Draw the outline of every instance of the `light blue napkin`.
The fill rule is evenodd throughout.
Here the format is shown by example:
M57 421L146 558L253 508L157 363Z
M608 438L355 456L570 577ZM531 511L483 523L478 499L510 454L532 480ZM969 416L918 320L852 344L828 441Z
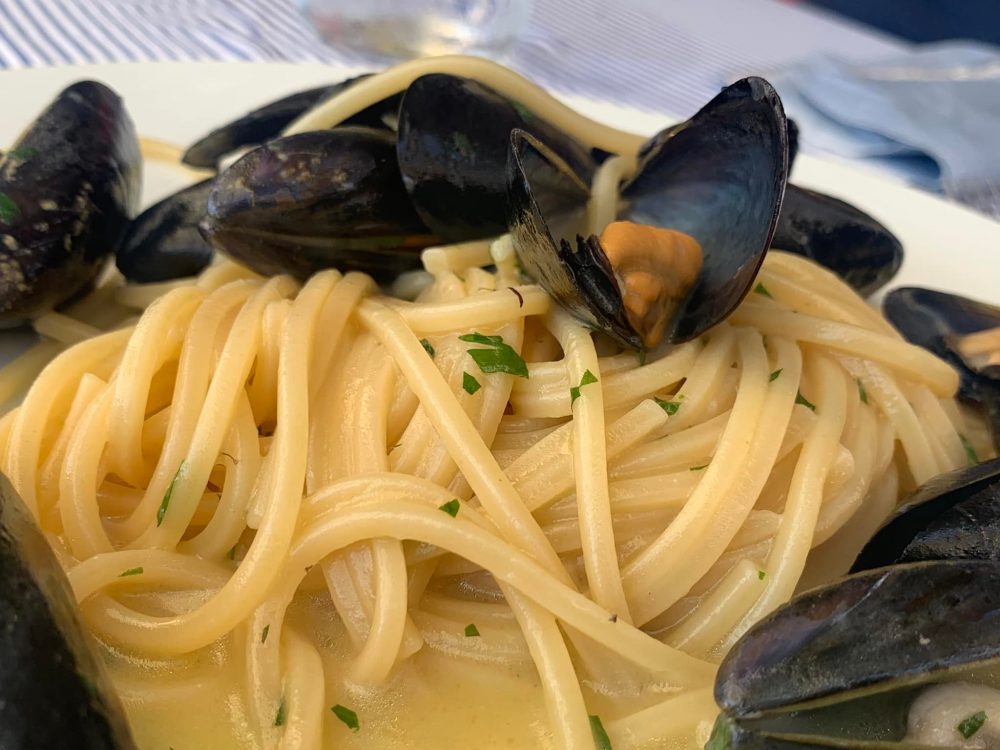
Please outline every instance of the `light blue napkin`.
M788 115L798 120L803 147L851 158L873 160L918 186L941 191L988 214L1000 217L1000 48L969 42L946 42L920 46L910 53L864 64L850 63L830 58L817 58L795 65L769 76L781 95Z

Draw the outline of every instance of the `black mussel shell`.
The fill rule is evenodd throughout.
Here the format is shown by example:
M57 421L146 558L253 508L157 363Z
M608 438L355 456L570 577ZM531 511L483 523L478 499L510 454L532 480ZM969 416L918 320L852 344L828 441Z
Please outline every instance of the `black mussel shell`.
M419 250L437 241L420 220L409 201L396 165L394 136L391 132L361 127L339 127L331 130L306 133L274 140L250 152L218 176L208 199L207 214L200 227L214 247L264 275L288 273L304 278L323 268L364 271L383 281L420 265Z
M66 88L33 123L0 162L0 325L15 325L43 313L75 295L93 280L109 255L114 253L140 199L142 165L136 132L119 96L98 82L83 81Z
M171 195L147 209L130 223L116 255L117 266L124 276L131 281L142 283L157 282L196 275L211 263L214 252L199 230L199 222L205 217L208 198L215 179L207 179Z
M893 714L873 715L872 706L865 706L862 713L829 727L831 733L825 734L815 730L826 727L816 727L817 717L811 713L796 722L780 722L778 726L769 726L770 722L741 722L724 715L719 716L704 750L803 750L828 748L842 750L927 750L927 746L894 740L906 733L905 718L908 707L900 704L889 707ZM874 729L865 723L873 719L891 725L887 727L879 726L869 733L876 736L864 736L864 732L856 731L854 736L842 736L854 721L863 729ZM783 726L788 723L793 726Z
M510 160L507 167L509 216L509 227L523 270L574 316L592 328L603 331L632 347L641 348L642 340L629 324L623 310L622 297L607 259L598 246L582 242L576 248L564 237L572 236L586 206L589 188L564 161L531 135L516 129L511 135ZM561 237L558 245L553 245L553 237Z
M697 239L703 251L703 264L696 283L667 325L666 340L676 343L694 338L724 319L747 294L766 253L776 221L787 174L787 149L784 112L777 94L764 79L747 78L728 87L688 121L664 130L642 148L637 175L621 188L626 207L620 217L636 223L679 230ZM632 327L623 311L622 292L598 238L573 237L577 225L545 209L539 196L560 180L565 184L573 183L576 174L535 139L514 136L508 166L509 211L514 243L524 270L581 320L630 347L642 348L643 336ZM587 193L577 189L576 204L586 201Z
M851 572L881 567L901 562L940 559L985 559L1000 560L1000 459L993 460L959 469L937 476L917 489L906 502L879 530L865 546L855 562Z
M583 146L532 113L479 82L446 74L432 74L416 79L407 89L400 104L397 149L400 171L417 212L434 232L451 241L495 236L507 231L506 188L505 171L511 132L516 129L524 130L539 139L559 156L588 185L596 163Z
M14 750L24 748L72 748L82 750L133 750L135 746L122 708L91 641L78 620L72 591L51 549L7 478L0 475L0 672L0 747Z
M800 595L752 627L723 660L717 676L715 698L727 715L738 720L832 704L934 680L954 669L1000 660L1000 628L995 627L1000 604L1000 563L992 561L949 560L912 563L858 573Z
M1000 308L960 296L934 290L911 287L902 287L889 292L883 301L883 312L887 318L907 340L929 350L955 367L960 376L960 397L981 404L991 429L994 446L1000 452L1000 368L993 366L979 367L965 358L955 343L962 336L984 330L1000 327Z
M311 89L293 94L262 106L214 130L194 143L187 149L182 158L183 163L200 168L215 169L222 158L240 148L256 146L280 135L283 130L300 116L358 82L368 78L372 74L365 74L350 78L340 83ZM397 94L367 107L347 120L343 125L358 125L377 128L387 127L387 120L394 118L402 94Z
M787 118L786 122L787 124L788 150L788 168L790 174L799 151L800 133L798 125L793 119Z
M863 296L870 295L889 281L899 271L903 258L903 248L898 239L875 219L848 203L826 195L789 184L786 190L777 227L772 242L773 247L804 256L832 270Z

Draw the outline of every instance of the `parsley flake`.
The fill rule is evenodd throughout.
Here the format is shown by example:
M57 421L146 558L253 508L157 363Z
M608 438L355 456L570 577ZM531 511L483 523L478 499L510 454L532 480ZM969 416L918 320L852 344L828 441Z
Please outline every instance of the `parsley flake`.
M806 407L815 412L816 410L816 406L807 400L799 391L796 396L795 404L800 404Z
M138 566L126 570L121 573L118 577L125 577L137 575L144 573L144 569L142 566Z
M679 409L681 405L679 401L669 401L654 397L654 401L669 415L675 415Z
M983 726L986 722L987 718L986 712L981 710L963 719L957 726L956 729L965 739L969 739L977 733Z
M769 291L763 284L764 283L759 282L755 287L753 291L756 293L771 299L773 299L772 295Z
M468 349L468 353L483 373L505 373L524 378L529 378L527 365L521 356L499 336L489 336L476 332L459 336L460 341L478 344L489 348Z
M481 387L481 385L476 378L467 372L463 372L463 381L462 388L470 395L475 394Z
M644 366L646 364L647 356L647 351L645 347L638 350L638 361L640 366Z
M351 731L358 731L360 726L357 714L352 710L338 703L330 709Z
M596 715L590 715L589 718L595 745L598 750L613 750L610 739L602 724L600 717Z
M21 161L26 161L36 156L38 153L37 149L29 147L16 147L7 151L6 156L11 159L15 159Z
M766 575L766 571L762 570L758 570L758 580L764 581L763 580L765 579Z
M262 631L261 642L262 644L266 642L269 632L270 626L269 624L264 627Z
M20 214L18 207L14 201L4 192L0 192L0 222L7 224L12 224Z
M235 543L226 554L226 558L230 560L235 560L236 549L237 545Z
M470 624L465 627L464 631L465 637L479 637L480 633L477 628L475 624Z
M460 501L456 498L455 498L439 506L439 510L441 510L453 517L456 517L460 508Z
M586 385L597 383L598 380L589 369L586 369L581 379L579 386L570 387L571 406L581 394L581 388Z
M783 368L780 368L770 373L769 378L769 382L773 382L780 376L783 371Z
M156 524L158 528L162 524L170 502L172 494L184 468L186 462L182 461L178 468L176 473L165 493L156 515Z
M274 726L279 727L284 725L286 721L286 709L285 700L283 696L277 710L274 722Z
M419 341L421 345L432 359L435 355L435 350L427 338L424 338Z
M704 469L708 467L710 465L708 464L703 464L705 465L693 466L695 467L690 467L689 471L699 471Z
M856 378L856 380L860 401L865 404L869 403L867 391L863 382L860 378Z
M974 447L965 435L960 433L959 437L967 458L969 464L974 465L980 463L981 461L976 452Z

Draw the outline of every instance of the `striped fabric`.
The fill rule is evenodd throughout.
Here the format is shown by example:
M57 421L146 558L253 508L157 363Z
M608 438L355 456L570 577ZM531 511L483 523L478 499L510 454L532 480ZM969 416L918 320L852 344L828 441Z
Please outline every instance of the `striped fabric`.
M531 19L521 41L505 62L549 87L620 103L679 114L691 113L712 96L724 81L747 73L767 71L807 54L828 51L862 60L899 49L893 42L798 6L767 0L534 0ZM83 63L193 60L361 62L348 51L327 47L302 17L293 0L0 0L0 67L12 68Z

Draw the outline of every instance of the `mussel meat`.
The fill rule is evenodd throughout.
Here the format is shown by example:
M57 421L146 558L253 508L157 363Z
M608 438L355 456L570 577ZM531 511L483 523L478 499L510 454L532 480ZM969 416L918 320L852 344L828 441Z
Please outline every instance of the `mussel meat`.
M77 618L75 601L68 582L46 540L7 478L0 475L0 662L3 666L3 677L0 681L0 748L78 748L82 750L134 750L135 746L122 708L92 644Z
M345 80L339 83L298 92L257 108L215 129L188 147L182 158L183 163L194 167L215 169L223 158L241 148L256 146L279 136L284 129L301 115L371 75L363 74ZM392 121L398 108L401 95L395 95L372 105L354 115L343 124L382 128Z
M196 275L211 263L213 255L212 247L201 234L199 224L205 217L208 199L214 180L206 179L173 194L146 209L130 223L116 255L117 267L125 277L131 281L142 283L156 282Z
M85 80L64 89L26 131L0 162L0 325L15 325L38 315L69 299L93 280L108 256L115 252L140 199L142 165L136 131L119 97L105 85Z
M716 681L716 699L723 711L709 747L770 748L836 747L849 748L908 748L936 736L949 746L966 746L959 720L927 734L927 724L941 719L924 715L936 704L959 701L962 715L973 716L984 707L977 702L992 696L988 667L1000 661L1000 630L995 626L1000 600L1000 459L938 477L920 488L906 505L874 536L856 562L853 575L802 594L751 628L722 662ZM944 686L961 677L978 685Z
M888 293L883 302L883 313L906 339L931 351L954 366L960 375L959 396L981 406L989 423L995 448L1000 452L1000 308L960 296L938 291L913 287L903 287Z
M642 150L636 175L620 188L624 202L618 218L630 224L616 229L630 240L620 244L617 237L582 235L560 217L549 212L536 196L555 184L568 185L575 181L566 164L537 140L515 131L508 164L509 218L514 244L524 270L580 319L632 348L649 348L664 340L677 343L696 337L726 317L746 295L770 244L786 183L788 153L784 114L777 94L764 79L748 78L729 86L689 120L654 137Z
M292 273L304 278L322 268L334 266L344 270L363 270L383 282L420 265L419 250L437 240L413 210L399 173L393 134L383 130L354 126L300 134L275 140L251 151L217 177L209 195L206 218L201 223L202 232L212 245L261 274Z

